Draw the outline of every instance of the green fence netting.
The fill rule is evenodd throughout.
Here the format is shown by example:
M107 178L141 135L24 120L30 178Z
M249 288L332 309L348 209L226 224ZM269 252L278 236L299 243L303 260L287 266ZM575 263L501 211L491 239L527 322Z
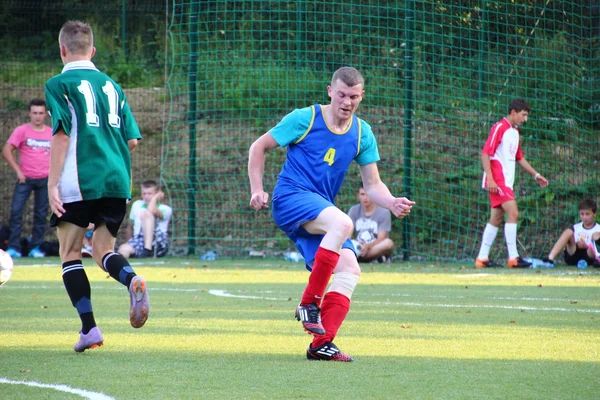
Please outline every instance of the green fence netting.
M171 100L162 175L176 208L174 239L192 251L216 250L222 254L244 255L253 250L275 255L289 249L290 243L274 226L269 212L255 212L247 207L250 195L246 175L248 145L294 108L328 102L326 86L333 71L344 64L357 67L366 76L366 95L358 114L372 124L381 149L380 173L395 194L406 194L418 203L407 222L394 221L392 236L400 254L418 259L471 260L477 253L481 233L489 214L487 195L480 189L481 173L479 155L492 124L506 115L508 102L515 97L525 97L533 107L528 124L522 128L522 142L528 160L551 181L548 189L539 189L528 175L519 174L516 185L521 212L519 235L523 255L542 256L565 227L577 221L577 203L584 197L597 197L600 174L597 168L599 144L597 129L599 121L598 44L598 2L422 1L318 1L237 1L175 2L170 29L173 56L168 83ZM345 210L356 202L355 193L359 181L358 168L351 169L336 203ZM265 170L265 187L271 192L285 154L282 149L269 155ZM497 241L494 251L507 254L502 240Z

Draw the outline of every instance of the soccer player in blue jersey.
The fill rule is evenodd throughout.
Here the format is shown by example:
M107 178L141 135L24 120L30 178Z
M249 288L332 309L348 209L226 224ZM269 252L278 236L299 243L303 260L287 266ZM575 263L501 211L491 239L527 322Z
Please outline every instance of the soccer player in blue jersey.
M314 335L313 341L307 350L307 359L347 362L353 361L352 357L341 352L333 341L350 308L350 300L361 273L356 252L350 238L353 232L353 223L349 216L333 204L352 160L359 164L364 190L375 203L391 211L396 217L403 218L409 214L414 203L406 198L395 198L380 178L376 163L379 159L376 141L370 126L354 115L364 95L364 78L356 68L342 67L335 72L327 89L331 102L327 105L317 105L295 110L284 117L276 126L256 140L249 149L248 173L251 187L250 206L256 210L267 208L269 197L263 187L265 153L279 146L287 148L287 156L273 193L272 206L275 223L286 233L306 260L306 266L311 273L300 303L296 310L296 316L308 333ZM329 290L325 293L332 274L333 278Z
M88 24L78 21L67 21L59 33L60 56L64 64L63 72L47 81L45 88L46 98L52 119L52 136L50 148L50 169L48 181L48 194L52 213L51 226L57 226L63 281L73 306L77 308L82 324L79 340L73 348L77 353L102 345L104 338L96 324L92 308L90 285L81 260L82 243L88 225L93 222L95 231L92 237L93 257L99 266L128 289L130 297L129 323L135 328L142 327L148 318L149 304L145 279L136 274L125 258L114 251L116 236L126 212L126 203L131 197L131 167L130 152L142 137L120 86L105 74L99 71L91 61L95 53L92 29Z

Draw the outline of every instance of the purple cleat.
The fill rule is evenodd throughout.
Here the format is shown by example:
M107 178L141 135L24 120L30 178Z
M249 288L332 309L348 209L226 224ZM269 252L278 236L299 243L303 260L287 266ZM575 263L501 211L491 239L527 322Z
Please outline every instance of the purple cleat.
M79 353L83 352L87 349L93 349L102 346L104 338L100 330L96 327L94 327L86 334L80 333L80 338L78 342L74 346L74 350Z
M130 323L133 328L141 328L145 323L148 317L150 308L149 300L147 290L146 282L141 276L135 276L131 281L129 290L130 294Z

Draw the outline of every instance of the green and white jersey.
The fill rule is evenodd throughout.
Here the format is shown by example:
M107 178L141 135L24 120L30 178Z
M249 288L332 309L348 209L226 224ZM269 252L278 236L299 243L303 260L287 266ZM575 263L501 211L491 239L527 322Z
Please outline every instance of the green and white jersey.
M78 61L69 63L63 68L62 73L49 79L45 86L45 92L47 107L52 118L53 136L61 127L70 138L68 150L59 182L60 199L65 203L111 197L131 199L131 160L127 140L134 139L141 139L141 134L129 107L122 88L105 74L99 71L91 61Z

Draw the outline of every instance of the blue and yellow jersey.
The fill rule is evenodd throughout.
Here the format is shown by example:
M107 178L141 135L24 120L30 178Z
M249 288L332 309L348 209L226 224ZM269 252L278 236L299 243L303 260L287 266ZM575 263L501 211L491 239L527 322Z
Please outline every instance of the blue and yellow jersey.
M329 128L324 118L321 105L314 105L309 107L294 110L283 118L270 132L273 137L280 146L288 147L286 160L278 177L278 182L274 191L274 197L280 190L300 189L317 193L333 203L352 161L356 160L360 166L379 161L379 155L375 138L370 126L365 122L353 115L351 123L345 132L335 133Z

